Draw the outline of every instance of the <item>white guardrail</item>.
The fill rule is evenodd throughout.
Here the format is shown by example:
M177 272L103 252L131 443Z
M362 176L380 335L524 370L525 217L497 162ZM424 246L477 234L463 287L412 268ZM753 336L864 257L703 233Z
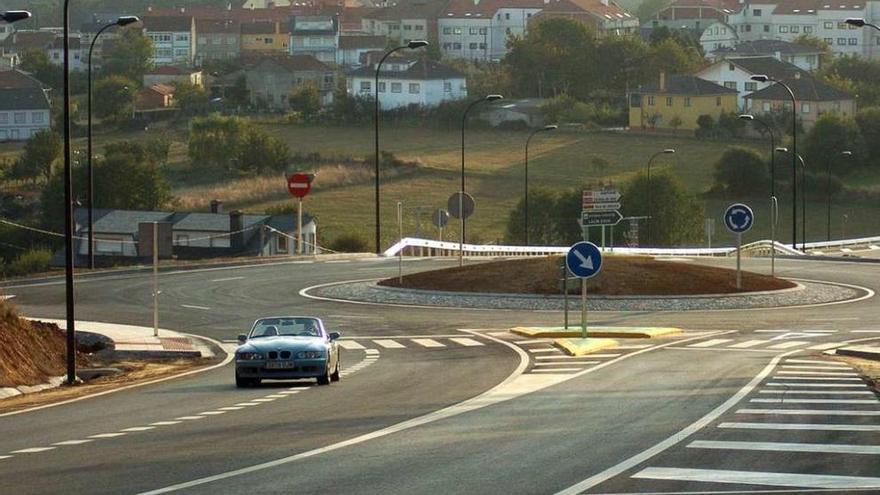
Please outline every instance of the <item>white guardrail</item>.
M404 256L447 256L458 255L460 243L407 237L396 243L384 252L383 256L389 257L397 256L402 249ZM542 256L567 253L569 246L519 246L463 244L464 256ZM602 250L609 253L672 256L728 256L735 254L735 247L699 248L645 248L607 247ZM804 256L803 252L788 245L767 240L762 240L742 245L744 255L768 256L774 248L777 254L795 256ZM868 237L854 239L806 243L807 251L820 251L837 250L862 246L874 249L872 246L880 245L880 237Z

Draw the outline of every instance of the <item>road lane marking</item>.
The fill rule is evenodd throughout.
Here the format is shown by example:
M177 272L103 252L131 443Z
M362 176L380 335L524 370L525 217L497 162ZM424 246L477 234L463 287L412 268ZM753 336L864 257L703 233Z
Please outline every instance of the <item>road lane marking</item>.
M155 422L150 424L150 426L169 426L179 424L183 422L181 421L158 421L160 422Z
M245 403L241 403L233 404L236 406L246 407L260 405L260 403L252 402L243 402Z
M842 490L847 489L874 488L880 487L880 478L874 477L865 477L768 472L678 468L648 467L633 475L632 478L642 479L739 484L779 486L805 488L836 489Z
M246 277L242 276L239 276L235 277L230 277L215 279L209 280L212 282L219 282L232 281L245 279Z
M852 333L880 333L880 330L853 330Z
M121 428L120 432L138 432L151 430L156 428L153 426L141 426L139 427L133 427L122 429Z
M265 398L272 398L276 399L281 398L285 398L286 396L282 394L273 394L265 396Z
M861 318L857 317L837 317L835 318L807 318L803 321L849 321L858 320Z
M834 395L874 395L873 391L840 391L818 390L787 390L777 389L775 390L762 390L758 392L761 394L811 394Z
M181 304L180 306L184 308L194 309L203 310L211 310L211 308L209 307L193 305ZM236 342L238 341L233 341Z
M688 448L698 448L728 450L766 451L781 452L837 453L846 454L862 454L875 455L880 454L880 445L829 444L805 443L766 442L720 441L696 440L687 445Z
M377 349L365 349L364 351L366 355L367 359L376 359L378 358L379 350Z
M807 349L812 350L828 350L832 349L846 345L847 344L841 343L823 343L825 344L820 344L808 347Z
M0 455L0 459L6 459L14 457L11 455Z
M710 347L729 342L733 342L733 339L711 339L706 341L688 345L687 347L700 348Z
M534 367L549 366L569 366L573 364L584 365L588 365L599 364L601 361L578 361L576 362L538 362L534 363Z
M78 445L91 442L95 441L92 439L83 439L81 440L71 440L54 443L51 445L58 446L63 446Z
M833 372L811 371L790 371L782 370L777 372L777 374L782 375L814 376L829 376L833 377L854 376L858 376L858 373L854 372Z
M373 341L373 343L387 349L396 349L405 348L405 346L394 340L390 339L378 339Z
M583 368L549 368L547 369L532 369L529 373L549 373L570 372L583 371Z
M352 261L350 260L328 260L323 263L332 264L349 263Z
M56 449L56 447L35 447L33 448L29 448L13 451L9 453L13 454L37 453Z
M850 424L830 424L798 423L763 423L741 422L726 422L718 425L718 428L731 429L746 429L769 430L793 430L816 431L880 431L880 425Z
M537 344L541 344L552 343L554 339L529 339L531 340L526 340L514 341L514 344L521 345Z
M777 375L773 379L780 380L808 380L831 381L863 381L859 378L837 377L809 376L795 376L785 375L781 376Z
M99 439L108 438L113 438L125 435L128 433L115 432L117 433L107 433L92 435L87 438Z
M807 344L810 342L802 341L790 341L766 347L769 349L782 350Z
M647 348L652 347L652 344L641 344L639 345L632 345L618 346L614 348L616 349L643 349Z
M844 416L880 416L880 411L837 410L805 409L762 409L744 408L736 411L737 414L759 414L798 415L811 415Z
M423 339L411 339L411 341L417 344L427 348L432 348L445 347L445 345L437 341L432 339L425 338Z
M283 391L277 393L279 394L284 395L291 395L299 393L301 391L295 390L287 390ZM252 405L258 405L256 404L249 404Z
M224 414L227 412L225 411L216 410L214 411L208 411L199 413L200 415L204 415L211 416ZM256 400L254 401L259 400L261 399L255 399ZM261 400L265 400L267 399L263 399Z
M811 365L784 365L780 368L788 370L810 370L814 371L818 370L835 371L846 371L852 369L847 366L833 366Z
M484 346L485 344L481 342L471 338L465 337L457 337L448 339L463 346L468 347L480 346Z
M197 415L199 416L184 416L175 418L175 419L180 420L193 420L204 419L205 416Z
M790 359L785 361L785 363L811 364L816 364L830 366L835 366L849 369L850 367L849 365L837 363L833 361L814 360L802 359Z
M731 345L730 348L747 348L762 344L768 343L768 340L749 340L747 341Z
M561 355L555 356L534 356L535 359L540 360L551 360L574 361L588 359L611 358L620 356L620 354L588 354L590 355L578 356Z
M244 409L245 406L228 406L224 407L218 408L218 411L234 411Z
M862 384L839 384L817 383L788 383L774 382L770 382L765 385L769 386L790 387L812 387L823 388L821 387L830 388L863 388L866 386Z
M366 348L359 343L355 341L350 341L340 340L338 343L341 348L348 350L361 350Z
M865 399L799 399L777 398L756 398L750 400L750 402L757 403L780 403L803 404L872 404L876 405L880 404L880 401Z
M528 352L533 353L555 352L559 352L557 349L553 348L541 348L537 349L528 349Z

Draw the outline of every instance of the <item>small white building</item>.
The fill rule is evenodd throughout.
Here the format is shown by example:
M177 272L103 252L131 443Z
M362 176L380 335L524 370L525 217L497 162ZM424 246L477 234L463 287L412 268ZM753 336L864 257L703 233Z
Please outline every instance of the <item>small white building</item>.
M153 46L153 53L152 62L156 65L180 64L191 65L194 60L196 49L195 22L193 16L147 16L142 18L145 35L151 39Z
M39 131L49 129L51 124L51 105L40 82L26 74L17 70L0 71L0 142L7 141L20 141L29 139Z
M442 55L447 57L483 61L493 61L502 59L507 53L506 41L508 36L523 36L527 29L529 20L540 11L544 5L544 0L511 0L504 2L489 0L451 0L438 19L438 38Z
M699 41L705 54L707 55L716 50L733 48L739 41L739 37L736 32L735 28L723 22L716 22L707 27L700 37Z
M76 71L85 70L87 65L87 54L83 54L81 39L78 37L69 37L69 62L71 70ZM48 51L49 60L54 64L60 66L63 64L63 37L56 37Z
M745 96L749 94L763 89L775 83L769 81L763 83L750 80L751 76L759 74L767 75L774 79L785 80L792 78L800 72L804 77L810 77L806 72L791 64L780 61L772 57L755 57L751 58L730 59L719 61L703 69L695 74L697 77L734 90L738 92L737 103L740 110L747 110Z
M732 48L723 48L707 53L708 58L714 62L729 59L736 59L770 57L780 61L792 64L803 70L811 72L820 68L822 51L814 47L777 40L756 40L741 42Z
M445 101L457 100L467 98L466 76L456 70L442 64L428 60L415 60L390 58L383 63L378 85L378 94L380 106L385 110L415 105L429 107L436 106ZM373 86L375 79L375 65L369 65L356 70L350 74L347 80L347 89L350 96L374 97L376 90Z

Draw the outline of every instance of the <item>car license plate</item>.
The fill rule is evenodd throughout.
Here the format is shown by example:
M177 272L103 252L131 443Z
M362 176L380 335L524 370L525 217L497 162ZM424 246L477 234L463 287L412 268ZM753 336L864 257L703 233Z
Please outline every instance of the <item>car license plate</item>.
M294 361L269 361L266 366L269 369L287 369L294 368Z

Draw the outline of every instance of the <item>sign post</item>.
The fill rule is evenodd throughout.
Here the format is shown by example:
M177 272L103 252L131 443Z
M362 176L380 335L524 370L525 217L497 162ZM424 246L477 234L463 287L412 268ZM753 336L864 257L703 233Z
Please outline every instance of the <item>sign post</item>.
M747 232L752 226L754 222L754 214L750 207L741 203L734 203L727 208L724 215L724 222L729 231L736 234L737 244L736 254L737 258L736 286L737 290L742 288L741 261L741 255L742 233Z
M475 202L472 196L464 192L460 191L451 195L448 200L447 205L448 211L451 216L460 220L459 264L459 266L463 266L463 254L464 232L465 225L464 220L472 215L475 209Z
M606 232L605 227L612 227L612 237L613 235L613 226L619 223L624 218L619 212L621 205L619 201L621 196L618 190L612 186L606 186L599 189L583 191L582 200L581 226L584 232L584 240L588 241L589 227L601 227L601 245L604 250L606 243Z
M397 204L397 214L399 233L399 242L402 243L403 232L402 229L402 202L398 201ZM398 251L398 262L399 273L398 277L400 286L402 287L402 268L403 246Z
M586 281L600 272L602 264L602 255L600 250L594 243L583 241L575 244L570 248L566 256L566 266L571 273L582 280L581 287L581 318L582 338L587 339L587 288Z
M433 212L432 217L432 222L439 230L439 235L438 240L443 242L443 229L447 224L449 220L449 214L446 210L442 209L438 209Z
M771 276L775 276L775 256L776 224L778 220L778 201L776 196L771 196L771 266Z
M158 337L159 315L159 294L158 269L159 254L158 235L158 222L153 222L152 241L153 269L153 302L154 306L153 311L153 331L154 337Z
M287 175L287 185L289 193L298 199L297 228L297 246L296 250L297 254L303 254L302 211L303 198L310 192L311 184L315 174L297 173Z

